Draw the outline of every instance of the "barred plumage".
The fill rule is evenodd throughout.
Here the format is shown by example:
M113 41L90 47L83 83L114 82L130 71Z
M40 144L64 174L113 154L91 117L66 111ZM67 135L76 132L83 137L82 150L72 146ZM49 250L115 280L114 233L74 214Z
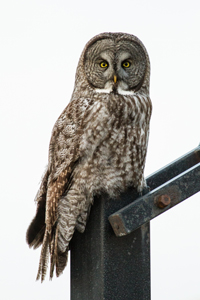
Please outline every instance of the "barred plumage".
M27 234L27 243L35 248L42 244L41 254L37 279L44 280L50 254L50 278L52 278L55 266L57 277L62 273L67 263L69 244L75 230L84 231L92 203L95 195L105 192L114 198L130 186L135 187L140 193L145 186L144 169L147 147L152 106L149 96L149 87L150 65L148 55L141 41L132 35L120 33L103 33L90 40L85 47L79 61L76 75L75 86L71 101L60 116L55 125L53 130L49 148L49 158L48 167L45 173L36 197L37 207L36 215L29 227Z

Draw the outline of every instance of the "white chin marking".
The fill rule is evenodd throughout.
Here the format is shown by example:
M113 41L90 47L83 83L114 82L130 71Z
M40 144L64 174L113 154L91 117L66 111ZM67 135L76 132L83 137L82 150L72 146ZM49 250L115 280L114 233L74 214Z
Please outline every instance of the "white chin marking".
M94 90L98 93L111 93L112 91L112 87L107 87L109 88L101 89L96 89Z
M118 92L118 94L123 95L133 95L136 93L134 91L130 91L124 90L119 86L117 90Z
M94 90L98 93L106 93L108 94L112 92L113 90L113 86L111 85L107 85L109 86L102 89L96 89ZM119 85L117 89L118 94L123 95L134 95L135 93L136 92L132 91L123 90Z

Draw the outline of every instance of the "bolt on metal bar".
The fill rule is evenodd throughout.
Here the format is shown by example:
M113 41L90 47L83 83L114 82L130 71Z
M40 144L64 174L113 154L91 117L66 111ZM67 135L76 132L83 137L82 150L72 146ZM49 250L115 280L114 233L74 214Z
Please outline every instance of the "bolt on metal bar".
M198 147L167 166L147 178L147 183L152 191L136 200L127 206L109 216L109 221L116 235L121 236L126 235L140 227L142 225L169 209L196 193L200 191L200 147Z

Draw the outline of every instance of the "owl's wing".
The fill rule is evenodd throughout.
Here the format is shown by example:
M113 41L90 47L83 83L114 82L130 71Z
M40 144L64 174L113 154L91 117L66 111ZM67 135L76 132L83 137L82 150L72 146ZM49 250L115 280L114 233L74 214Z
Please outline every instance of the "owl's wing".
M49 174L48 170L46 170L41 182L40 187L37 194L35 199L37 202L37 207L36 214L34 218L28 228L26 235L26 239L29 246L34 248L35 249L39 247L42 244L46 226L45 223L45 219L46 201L47 185Z
M49 149L49 158L48 167L44 175L38 192L36 196L37 206L36 216L31 223L27 231L27 241L30 247L38 248L43 242L40 264L42 266L39 270L39 274L45 275L46 271L46 264L48 248L52 240L54 232L52 229L57 219L57 210L58 202L61 197L68 188L71 178L73 170L80 156L79 143L80 145L80 138L82 134L81 126L84 115L91 103L87 102L84 98L84 105L81 105L81 99L77 99L79 100L70 102L58 119L53 129Z

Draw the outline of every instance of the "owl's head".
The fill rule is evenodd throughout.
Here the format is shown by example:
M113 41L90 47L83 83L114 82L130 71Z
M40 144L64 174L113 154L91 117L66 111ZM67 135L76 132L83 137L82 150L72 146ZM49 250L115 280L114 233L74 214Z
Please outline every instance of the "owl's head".
M98 93L116 93L124 95L134 94L134 93L142 88L147 94L149 89L149 79L150 67L149 58L146 50L141 41L133 35L121 33L103 33L96 36L88 42L81 56L81 63L84 75L91 88Z

